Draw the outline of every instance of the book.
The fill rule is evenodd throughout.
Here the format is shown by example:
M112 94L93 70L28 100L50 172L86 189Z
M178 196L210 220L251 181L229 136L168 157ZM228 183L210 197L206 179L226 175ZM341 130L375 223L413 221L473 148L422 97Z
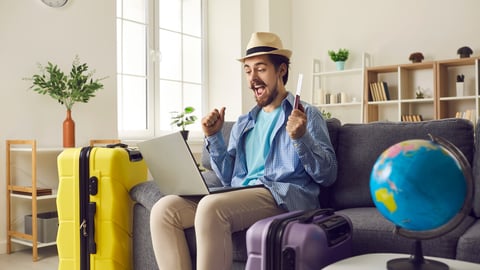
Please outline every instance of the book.
M382 90L385 96L385 100L390 100L390 96L388 88L388 84L386 82L382 81L383 82L380 82Z
M50 188L43 188L37 187L37 196L53 195L52 194L52 189ZM32 192L28 190L32 188L30 187L25 187L25 189L23 190L13 190L12 193L14 194L30 196L32 195Z

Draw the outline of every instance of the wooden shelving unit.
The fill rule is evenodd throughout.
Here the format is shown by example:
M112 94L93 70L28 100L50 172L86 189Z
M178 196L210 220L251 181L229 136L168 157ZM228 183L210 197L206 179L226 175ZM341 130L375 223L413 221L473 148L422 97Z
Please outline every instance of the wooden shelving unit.
M468 58L464 59L455 59L418 63L371 67L365 67L364 92L364 122L383 121L402 121L407 116L421 116L422 120L429 120L456 117L457 113L467 111L474 116L470 120L474 121L478 118L479 110L479 58ZM391 100L374 101L371 96L371 83L382 81L387 82ZM465 74L465 95L458 96L455 89L456 76L460 74ZM416 93L419 88L424 92L425 96L421 98L416 98Z
M52 200L56 198L56 194L42 195L37 184L37 152L38 152L36 140L6 140L6 186L7 190L6 199L7 242L7 253L12 253L12 243L15 243L32 247L32 261L38 261L38 248L54 245L57 242L41 243L38 240L37 221L38 209L38 201L45 200ZM32 228L32 234L27 234L20 230L13 228L12 223L12 207L16 199L21 200L31 200ZM27 186L18 184L12 172L12 153L16 151L19 152L27 152L31 153L31 177L30 181L31 185ZM60 152L60 149L46 149L40 151L49 151Z

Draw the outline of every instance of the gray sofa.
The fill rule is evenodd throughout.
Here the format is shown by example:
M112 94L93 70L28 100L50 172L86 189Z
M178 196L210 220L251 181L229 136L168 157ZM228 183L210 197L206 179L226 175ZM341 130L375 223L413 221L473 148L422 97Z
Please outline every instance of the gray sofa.
M428 139L428 133L448 139L461 150L471 164L475 182L473 208L470 215L454 230L438 238L422 241L424 255L448 258L480 263L480 153L480 120L475 129L467 119L445 119L410 123L400 122L377 122L365 124L343 124L335 119L328 119L329 133L337 155L338 165L338 178L334 185L321 191L320 199L323 207L331 207L351 218L353 225L353 249L354 255L379 252L389 252L410 254L412 250L413 240L402 237L394 233L394 225L382 217L376 209L370 196L369 179L372 167L378 156L388 147L398 142L412 138ZM153 182L145 182L134 187L129 194L136 203L134 207L134 229L133 234L134 244L134 268L138 270L157 269L151 243L149 225L149 213L152 206L162 195ZM243 269L246 260L245 231L232 234L234 245L234 269ZM186 230L193 261L195 256L194 228ZM205 172L213 186L217 182L213 171ZM208 154L204 151L202 161L204 167L209 168ZM224 128L224 136L228 137L232 123L228 123ZM474 137L474 129L478 135Z

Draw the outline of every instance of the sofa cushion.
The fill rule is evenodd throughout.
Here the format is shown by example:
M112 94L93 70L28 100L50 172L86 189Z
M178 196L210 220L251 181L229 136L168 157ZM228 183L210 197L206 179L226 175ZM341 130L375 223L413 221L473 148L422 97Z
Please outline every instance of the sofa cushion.
M337 150L338 140L338 135L341 127L341 123L339 119L333 118L331 118L326 120L328 130L331 143L335 151Z
M132 200L141 204L150 212L153 205L164 195L160 191L157 184L153 181L145 181L133 187L130 191L130 196Z
M457 255L456 259L461 260L478 263L480 263L480 219L477 219L475 223L461 236L458 242L457 251Z
M337 180L332 186L329 191L331 207L337 209L341 209L353 207L369 207L374 206L370 193L369 184L371 171L374 164L380 154L389 147L401 141L412 139L429 139L429 134L445 138L455 145L463 152L471 165L474 152L474 139L473 126L470 121L463 119L452 118L450 119L434 120L419 122L375 122L364 124L346 124L341 127L338 136L337 158L338 166L338 173Z
M414 240L399 235L394 233L395 227L392 223L384 218L375 207L364 207L362 208L353 208L337 211L337 213L348 216L352 222L353 228L353 251L354 255L358 255L368 253L403 253L412 254L413 248ZM467 216L455 229L439 237L422 241L424 255L455 259L457 250L457 242L460 237L475 221L472 216Z
M473 211L476 217L480 219L480 119L479 119L476 126L475 130L476 134L475 137L475 153L476 153L474 158L472 171L474 180L474 190L473 207Z

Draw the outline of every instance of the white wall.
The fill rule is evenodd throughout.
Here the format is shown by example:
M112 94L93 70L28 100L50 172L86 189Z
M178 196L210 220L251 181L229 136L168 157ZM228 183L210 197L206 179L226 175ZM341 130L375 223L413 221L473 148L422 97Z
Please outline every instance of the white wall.
M25 139L37 139L38 147L62 147L62 123L65 117L65 108L48 96L42 96L29 89L29 82L21 79L37 72L36 64L50 61L69 71L74 56L78 54L81 60L88 63L90 67L96 69L97 77L109 76L104 82L104 88L87 104L76 104L71 111L76 124L77 145L85 145L90 138L111 138L117 136L116 102L116 43L115 20L115 1L81 0L70 0L65 7L56 9L47 7L39 0L19 0L13 1L1 0L0 5L0 116L0 205L0 254L5 252L6 227L5 222L5 140L14 138Z
M234 121L242 111L242 103L238 101L242 100L242 79L241 74L242 70L239 62L235 61L243 51L240 32L241 27L240 16L240 12L241 0L210 0L207 5L208 13L216 15L207 19L208 27L207 31L208 39L207 47L209 72L208 83L207 89L213 93L209 95L208 103L206 107L206 112L216 108L226 107L226 119Z
M319 58L328 70L334 70L334 63L328 58L327 51L331 49L346 48L350 49L352 54L351 59L347 61L347 67L360 67L360 54L367 51L372 57L374 65L385 65L403 63L409 63L408 58L411 52L421 51L425 57L425 61L458 58L456 52L458 48L466 45L472 48L475 56L480 56L480 19L477 14L480 7L480 1L474 0L460 0L456 1L442 0L408 0L400 1L366 0L361 1L351 0L295 0L292 6L292 37L294 50L292 67L295 72L303 72L310 77L312 70L312 57ZM306 78L304 89L311 89L311 77ZM310 99L310 91L305 91L304 97Z

